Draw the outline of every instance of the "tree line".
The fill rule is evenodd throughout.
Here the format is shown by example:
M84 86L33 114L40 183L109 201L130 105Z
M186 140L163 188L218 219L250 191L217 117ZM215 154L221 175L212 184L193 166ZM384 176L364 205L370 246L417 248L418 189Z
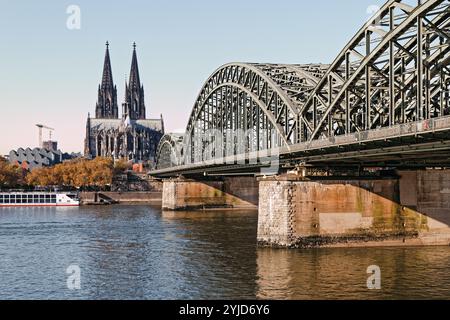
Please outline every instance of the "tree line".
M24 182L23 176L22 169L17 166L11 165L5 158L1 157L0 158L0 188L5 187L7 188L22 185Z
M41 186L43 187L54 186L78 188L94 187L95 188L104 188L112 184L113 175L123 172L130 168L127 162L123 160L116 162L109 158L99 157L92 160L82 159L77 159L69 161L49 167L36 168L28 173L18 166L10 164L6 159L0 157L0 188L10 188L26 186L31 187Z

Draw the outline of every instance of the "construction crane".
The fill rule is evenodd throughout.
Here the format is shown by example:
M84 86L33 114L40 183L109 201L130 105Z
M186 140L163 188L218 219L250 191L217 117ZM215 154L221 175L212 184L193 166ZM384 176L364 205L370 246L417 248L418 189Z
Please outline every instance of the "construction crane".
M52 138L52 133L55 129L49 127L41 124L36 124L36 125L39 129L39 147L43 148L43 144L42 133L43 129L45 129L49 130L49 139L51 142Z

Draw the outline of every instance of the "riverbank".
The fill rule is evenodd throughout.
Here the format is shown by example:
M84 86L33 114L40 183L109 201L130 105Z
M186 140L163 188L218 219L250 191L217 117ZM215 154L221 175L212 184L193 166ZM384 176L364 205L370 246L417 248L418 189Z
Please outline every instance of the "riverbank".
M132 191L134 192L80 192L80 205L90 205L113 204L130 204L134 203L141 204L152 204L156 205L162 203L162 191L152 191L138 192Z

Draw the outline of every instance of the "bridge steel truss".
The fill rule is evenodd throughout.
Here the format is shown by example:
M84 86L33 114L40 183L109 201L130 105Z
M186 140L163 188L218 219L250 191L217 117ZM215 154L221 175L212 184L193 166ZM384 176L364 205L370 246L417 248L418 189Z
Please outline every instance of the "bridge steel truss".
M165 169L182 165L183 153L183 136L176 134L165 134L161 139L158 145L157 152L157 160L156 158L157 169Z
M249 64L236 63L226 65L217 70L207 81L201 91L195 104L187 126L185 140L186 154L185 163L192 163L244 153L253 152L291 145L295 143L296 132L299 108L319 81L321 76L325 73L327 66L319 65L286 65L264 64Z
M264 150L280 148L284 157L292 156L298 158L307 155L313 145L322 145L321 150L336 147L329 143L342 138L367 136L371 131L380 132L401 126L403 130L417 127L413 124L430 121L450 115L450 71L449 66L450 52L450 8L448 0L389 0L358 32L344 48L331 65L293 65L234 63L221 66L205 83L194 105L187 127L182 146L183 160L169 161L167 147L175 145L163 139L158 154L158 169L190 165L234 155L257 154ZM240 137L229 132L244 132ZM402 131L402 135L408 136L409 132Z
M443 116L449 114L449 40L449 1L438 0L418 1L406 1L390 0L381 9L355 36L334 61L301 109L299 116L301 129L297 138L297 142L311 141L319 138L352 133Z

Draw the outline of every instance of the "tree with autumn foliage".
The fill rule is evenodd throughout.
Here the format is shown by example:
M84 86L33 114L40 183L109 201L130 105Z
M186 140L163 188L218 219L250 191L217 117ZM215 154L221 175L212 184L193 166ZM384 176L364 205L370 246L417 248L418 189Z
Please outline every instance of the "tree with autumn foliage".
M28 185L37 186L48 186L55 185L55 180L51 171L51 168L43 167L41 168L37 168L28 173L26 177L26 181Z
M15 187L21 185L23 182L23 175L22 170L20 167L10 164L5 158L1 157L0 158L0 188L2 188L7 187L5 188Z
M132 169L132 166L129 161L125 160L127 159L122 158L114 163L114 174L120 174Z
M78 159L60 164L50 167L36 168L27 175L26 180L29 185L36 186L57 186L81 188L86 187L104 188L111 185L114 171L114 163L111 158L98 157L93 160Z

